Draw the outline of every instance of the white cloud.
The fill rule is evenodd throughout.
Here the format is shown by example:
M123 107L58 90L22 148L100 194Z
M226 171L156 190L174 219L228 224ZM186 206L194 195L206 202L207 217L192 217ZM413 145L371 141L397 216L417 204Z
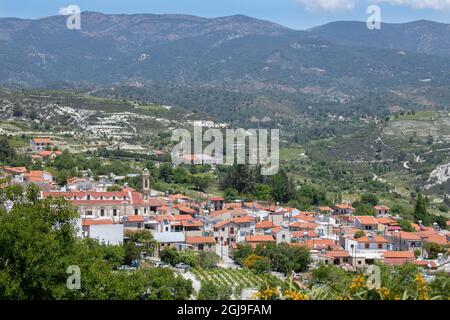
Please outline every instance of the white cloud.
M387 3L393 5L403 6L407 6L411 7L415 9L426 9L439 10L450 9L450 0L364 0L366 1L360 0L296 0L296 2L303 5L307 10L314 11L326 11L330 12L339 11L348 11L353 10L358 2L362 3L366 2L367 4L372 3Z
M316 11L331 11L329 12L338 11L347 11L352 10L355 6L357 0L295 0L299 3L305 6L307 10Z
M450 0L372 0L373 2L380 3L382 2L391 4L392 5L398 5L409 6L416 9L431 9L435 10L450 9Z

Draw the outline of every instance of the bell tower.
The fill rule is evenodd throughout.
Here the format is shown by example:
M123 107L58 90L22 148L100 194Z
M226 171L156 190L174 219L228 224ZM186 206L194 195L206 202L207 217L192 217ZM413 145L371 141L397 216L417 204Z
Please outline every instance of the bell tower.
M142 176L142 188L143 192L144 200L148 200L150 196L150 174L148 169L146 167L143 171Z

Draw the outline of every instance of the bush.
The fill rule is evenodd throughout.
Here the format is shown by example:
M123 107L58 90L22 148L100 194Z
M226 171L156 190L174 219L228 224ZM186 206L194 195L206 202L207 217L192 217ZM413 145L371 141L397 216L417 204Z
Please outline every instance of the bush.
M212 252L202 251L198 254L198 264L201 268L205 269L209 269L215 266L219 261L219 256Z
M224 285L217 285L212 282L208 281L204 281L201 285L201 289L199 291L198 296L198 300L228 300L230 299L233 292L232 288L228 286Z
M163 249L162 249L160 253L160 258L162 262L169 264L173 266L179 263L180 262L180 258L179 254L176 249L175 249L171 247L167 247Z
M365 232L363 230L359 230L354 234L354 238L357 239L365 236Z

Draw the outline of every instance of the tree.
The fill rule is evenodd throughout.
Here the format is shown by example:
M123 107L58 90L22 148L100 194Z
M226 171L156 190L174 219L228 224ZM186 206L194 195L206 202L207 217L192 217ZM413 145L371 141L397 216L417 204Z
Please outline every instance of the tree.
M290 199L291 201L292 195L290 194L289 185L289 180L285 171L281 170L279 173L273 176L272 177L271 185L272 189L272 198L276 201L282 203L287 203Z
M40 195L40 190L35 184L31 183L27 188L26 197L27 195L27 200L32 203L37 203Z
M233 292L231 287L224 285L217 285L210 281L204 281L201 283L201 287L198 294L198 300L227 300L231 299L232 292Z
M173 169L171 165L165 163L161 165L159 169L159 179L163 180L164 182L168 182L168 183L172 182L173 176Z
M130 231L126 231L125 235L130 238L130 240L137 244L139 244L143 246L143 251L149 255L153 255L157 246L157 241L155 240L151 231L143 229L144 230Z
M134 261L139 259L140 250L139 249L134 242L128 241L129 242L125 242L124 247L125 253L124 260L124 264L127 265L131 265L133 262Z
M35 203L31 203L26 199L32 196L27 194L25 199L17 201L10 212L0 211L0 299L138 299L179 300L188 299L192 292L192 282L175 275L171 270L164 269L137 270L131 273L112 271L117 266L122 264L125 254L123 247L104 245L93 239L77 239L75 225L78 214L68 201L61 199L53 199L39 200ZM81 272L81 289L71 291L66 284L69 276L66 272L69 266L78 266Z
M446 246L438 244L438 243L431 242L429 243L425 243L423 247L425 247L424 248L428 254L428 258L433 259L437 259L439 254L441 253L444 254L448 251L447 250Z
M237 249L233 250L232 254L234 260L242 264L243 264L244 260L251 254L253 253L253 250L251 246L247 244L238 244L238 245Z
M192 175L190 178L191 183L195 188L197 190L203 192L208 188L211 183L212 180L210 176L204 175Z
M411 232L415 231L413 227L412 226L410 221L405 219L402 219L398 221L398 223L402 230L406 232Z
M203 269L209 269L215 266L216 266L220 259L218 255L213 252L203 251L201 251L198 255L198 265Z
M372 205L370 204L358 202L354 202L352 205L355 209L356 210L355 213L357 215L365 216L366 215L372 215L372 216L376 214L376 212Z
M426 202L424 197L422 193L418 193L415 207L414 216L416 222L421 221L425 225L429 225L430 223L430 218L426 208Z
M361 196L361 203L366 204L373 206L375 206L377 205L379 201L378 197L374 194L370 193L366 193Z
M5 136L0 136L0 162L7 162L11 161L12 157L13 159L16 153L13 147L12 148L7 137Z
M263 184L256 184L254 188L254 192L253 193L254 197L258 200L264 201L268 201L272 200L272 190L270 186Z
M175 249L171 247L167 247L161 250L159 255L161 260L163 262L173 266L179 263L180 262L180 258L179 254L176 249Z

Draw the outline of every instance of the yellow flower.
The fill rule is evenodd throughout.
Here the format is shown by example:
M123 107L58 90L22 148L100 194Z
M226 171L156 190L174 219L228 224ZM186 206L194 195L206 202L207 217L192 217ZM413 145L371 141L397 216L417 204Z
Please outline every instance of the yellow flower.
M417 276L416 274L415 280L417 284L417 288L419 297L419 300L429 300L428 290L426 282L423 277L422 275L418 274Z
M257 298L261 300L273 300L280 297L280 291L276 288L268 288L260 291L256 294L256 298Z
M361 288L365 287L366 282L365 281L365 276L363 275L358 275L354 278L353 278L352 282L349 288L351 291L355 291Z
M305 294L291 290L286 290L284 293L284 298L285 296L286 300L309 300L309 297Z

